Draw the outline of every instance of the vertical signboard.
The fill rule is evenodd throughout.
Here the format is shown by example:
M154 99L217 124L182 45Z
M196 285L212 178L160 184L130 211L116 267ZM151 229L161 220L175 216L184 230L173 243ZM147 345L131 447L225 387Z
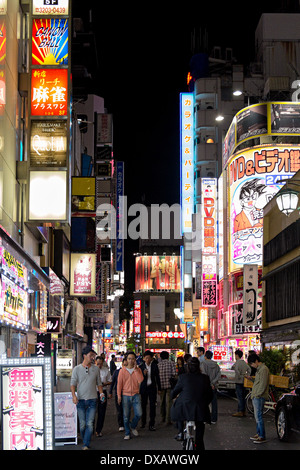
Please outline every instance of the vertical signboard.
M133 333L138 334L142 333L141 332L141 300L135 300L134 302L133 329Z
M201 223L202 231L202 307L212 307L217 305L217 178L202 178L201 182L202 184L202 225Z
M30 157L29 173L28 210L27 219L32 223L37 223L37 219L48 221L58 221L69 222L70 214L69 180L70 164L69 154L70 114L70 35L69 0L32 0L30 14L31 51L30 60L30 93L29 97L30 107L30 136L28 153ZM42 171L50 167L55 171L60 170L61 180L59 184L59 191L58 202L55 182L47 179ZM47 190L43 191L41 204L37 203L38 196L34 193L36 186L36 181L40 182L44 178L42 184ZM60 211L49 209L53 207L52 201L56 198Z
M51 365L51 358L24 358L0 359L2 410L2 450L51 450L53 446L53 415L52 392Z
M116 242L116 272L120 272L124 271L124 198L123 200L124 192L124 162L117 162L116 168L117 174L117 216L116 225L117 223L116 232L117 239Z
M180 147L181 169L181 209L182 213L181 220L181 230L182 234L192 232L192 215L194 211L194 98L193 93L182 93L180 96Z
M244 265L243 272L243 325L248 326L257 324L257 305L258 297L257 299L258 287L258 265Z

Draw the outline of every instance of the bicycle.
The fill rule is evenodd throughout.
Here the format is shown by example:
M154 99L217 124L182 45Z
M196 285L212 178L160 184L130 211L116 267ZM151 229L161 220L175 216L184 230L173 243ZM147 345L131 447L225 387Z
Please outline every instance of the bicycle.
M269 386L269 394L268 398L265 402L263 412L264 415L270 411L270 410L275 411L278 399L282 394L288 392L286 391L290 391L290 387L289 389L280 389L274 386L270 385ZM251 396L251 390L246 396L245 398L246 402L246 407L247 411L251 414L254 414L254 410L252 401Z
M195 434L196 426L194 421L187 421L186 424L184 431L183 443L182 444L183 450L188 450L192 451L196 449L195 444Z

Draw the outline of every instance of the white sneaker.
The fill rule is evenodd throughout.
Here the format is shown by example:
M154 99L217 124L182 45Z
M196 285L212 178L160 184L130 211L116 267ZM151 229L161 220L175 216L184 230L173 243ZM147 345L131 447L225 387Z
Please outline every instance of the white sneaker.
M124 427L119 427L119 431L122 432L120 431L124 431Z
M131 429L132 433L134 436L138 436L139 434L137 430L135 429Z
M124 440L130 440L130 435L125 435Z

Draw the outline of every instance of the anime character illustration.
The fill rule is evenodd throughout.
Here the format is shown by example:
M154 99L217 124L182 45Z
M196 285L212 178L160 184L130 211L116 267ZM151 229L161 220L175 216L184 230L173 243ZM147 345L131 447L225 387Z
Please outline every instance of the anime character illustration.
M239 202L242 210L235 216L233 224L233 231L234 233L242 230L254 227L263 227L263 213L262 208L258 207L257 202L258 198L266 191L266 186L259 177L248 181L242 185L239 196Z

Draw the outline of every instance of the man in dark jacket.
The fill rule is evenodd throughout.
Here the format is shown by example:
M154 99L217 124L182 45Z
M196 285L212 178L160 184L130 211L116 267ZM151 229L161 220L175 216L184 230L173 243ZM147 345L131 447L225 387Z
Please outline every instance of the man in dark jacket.
M210 424L210 416L209 405L213 398L213 393L208 376L201 373L199 360L196 357L189 360L187 365L188 369L187 373L181 374L175 387L172 391L171 396L173 398L177 397L171 408L171 417L173 421L181 422L188 421L194 421L196 426L195 442L197 451L204 450L204 439L205 422ZM178 430L183 433L183 429Z
M161 385L160 381L159 370L156 361L153 360L153 353L147 349L144 354L143 359L143 363L139 366L142 371L144 376L144 380L141 384L140 389L142 409L142 422L141 426L143 429L146 425L146 416L147 402L149 397L150 411L149 430L155 431L156 404L157 396L157 391L161 392Z

